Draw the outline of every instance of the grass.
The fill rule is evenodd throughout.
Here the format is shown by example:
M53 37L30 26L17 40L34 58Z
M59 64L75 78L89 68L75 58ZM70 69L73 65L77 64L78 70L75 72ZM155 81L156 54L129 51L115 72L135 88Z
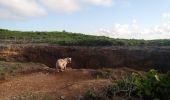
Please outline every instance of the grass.
M14 62L16 63L8 62L0 61L0 80L5 80L12 76L14 76L20 73L25 73L34 72L38 71L43 70L48 67L44 66L46 65L35 63L24 63Z
M115 70L112 69L98 69L92 73L92 77L95 79L115 79L115 76L113 71Z
M8 30L4 29L0 29L0 38L1 42L4 40L13 40L13 43L16 39L19 43L23 43L23 41L31 42L36 43L44 43L55 44L63 46L170 46L170 41L169 39L157 40L144 40L126 39L116 39L110 38L103 36L102 36L84 35L84 34L68 32L65 31L61 32L56 31L52 32L33 32L13 31Z

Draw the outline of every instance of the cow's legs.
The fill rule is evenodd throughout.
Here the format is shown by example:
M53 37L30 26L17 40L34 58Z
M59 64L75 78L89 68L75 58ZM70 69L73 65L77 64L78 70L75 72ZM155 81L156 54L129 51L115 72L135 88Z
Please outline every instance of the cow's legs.
M59 70L62 72L65 70L63 69Z
M56 72L60 72L60 71L57 67Z
M62 69L61 67L61 70L62 72L66 70L66 66L64 65Z
M66 70L66 66L65 65L64 70Z
M56 72L59 72L59 69L57 65L56 66Z

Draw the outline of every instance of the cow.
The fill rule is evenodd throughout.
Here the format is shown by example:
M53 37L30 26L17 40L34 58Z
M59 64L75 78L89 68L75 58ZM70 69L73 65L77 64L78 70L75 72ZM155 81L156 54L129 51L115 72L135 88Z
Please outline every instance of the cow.
M56 71L58 72L62 72L66 70L66 67L68 63L71 63L71 58L68 57L63 59L58 59L56 62Z

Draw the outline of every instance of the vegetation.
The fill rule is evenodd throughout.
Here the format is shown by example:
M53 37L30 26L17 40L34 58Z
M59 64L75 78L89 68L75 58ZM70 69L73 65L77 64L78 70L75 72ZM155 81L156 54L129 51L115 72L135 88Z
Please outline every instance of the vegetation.
M44 68L48 68L46 66L42 64L32 63L12 63L8 62L0 61L0 81L2 80L6 80L8 78L12 76L14 76L20 73L25 73L29 72L27 73L31 72L42 71L46 69Z
M100 97L101 99L102 100L115 100L116 97L125 97L131 100L134 100L135 98L138 100L170 100L170 72L169 72L165 74L161 74L159 73L155 70L150 70L150 71L143 75L138 74L134 73L132 75L120 80L115 81L111 84L105 87L101 93L97 93L94 91L92 91L85 93L85 99L87 98L91 98L91 100L99 100Z
M17 40L23 43L24 41L36 43L47 43L60 45L65 46L170 46L170 41L169 39L159 40L144 40L126 39L116 39L110 38L103 36L98 36L86 35L77 33L65 32L67 31L59 32L30 32L12 31L4 29L0 29L0 38L1 42L4 40L13 40L13 42Z
M115 79L115 75L113 71L113 69L98 69L92 73L92 77L95 79L103 79L101 78L106 79Z
M92 90L88 90L84 95L84 100L97 100L97 96Z

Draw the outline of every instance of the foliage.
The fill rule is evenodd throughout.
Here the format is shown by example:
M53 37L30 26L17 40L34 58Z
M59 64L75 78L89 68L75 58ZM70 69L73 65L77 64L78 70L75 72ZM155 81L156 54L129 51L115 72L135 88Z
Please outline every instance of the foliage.
M166 39L160 40L144 40L126 39L116 39L110 38L103 36L83 35L85 34L67 32L65 30L61 32L56 31L52 32L32 32L12 31L4 29L0 29L0 38L1 42L4 40L13 40L13 42L16 42L23 43L24 41L36 43L47 43L60 45L65 46L170 46L170 40Z
M140 77L136 76L135 75L135 79L134 84L136 88L137 94L139 96L147 100L149 99L154 100L170 100L170 75L169 71L167 74L159 74L156 70L152 70L145 74L147 75L143 76Z
M84 95L84 100L97 100L97 97L95 92L91 90L88 90Z
M116 81L109 85L104 88L104 92L107 92L105 93L107 97L112 98L114 96L123 96L130 97L135 90L134 83L134 77L128 76L127 77L120 80L116 80Z
M120 80L115 81L111 84L105 87L104 88L102 92L103 95L102 96L106 98L108 98L108 100L112 100L112 98L114 98L118 96L122 97L131 98L136 98L139 100L170 100L170 70L169 72L165 74L161 74L159 73L155 70L150 70L150 71L144 74L145 75L135 74L137 73L132 73L132 75L126 77ZM96 97L100 96L101 95L96 95Z

